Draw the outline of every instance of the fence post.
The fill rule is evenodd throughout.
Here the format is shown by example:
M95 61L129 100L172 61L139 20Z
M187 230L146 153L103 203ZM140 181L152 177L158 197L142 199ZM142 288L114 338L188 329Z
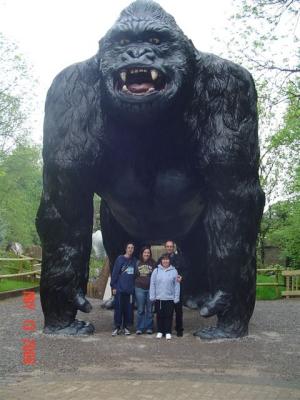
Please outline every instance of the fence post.
M279 298L280 296L279 280L280 269L277 265L276 272L276 282L277 286L275 288L276 293L276 297Z

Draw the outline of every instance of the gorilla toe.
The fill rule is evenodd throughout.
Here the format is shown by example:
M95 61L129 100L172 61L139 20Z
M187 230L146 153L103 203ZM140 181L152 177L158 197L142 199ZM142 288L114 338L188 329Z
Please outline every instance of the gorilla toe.
M75 319L70 325L64 328L54 327L48 327L48 326L44 328L44 333L46 334L67 335L75 336L80 335L89 335L94 333L95 329L93 325L91 323Z
M217 326L215 327L209 327L202 329L196 330L198 331L194 332L194 336L200 337L201 339L206 340L230 339L234 339L245 336L247 333L247 331L236 330L230 329L226 329L223 327Z

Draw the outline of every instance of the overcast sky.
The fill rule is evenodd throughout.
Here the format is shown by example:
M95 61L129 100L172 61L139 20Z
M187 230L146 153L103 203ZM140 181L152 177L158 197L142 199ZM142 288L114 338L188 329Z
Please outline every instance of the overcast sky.
M41 137L42 110L46 92L54 77L61 69L75 62L82 61L96 53L99 39L104 35L114 22L123 8L130 4L130 0L0 0L0 31L13 40L17 42L22 52L33 67L33 71L39 82L38 92L40 108L37 112L38 125L34 127L36 137ZM228 18L233 12L231 0L158 0L162 7L174 16L178 24L199 50L211 52L218 52L218 45L214 39L217 35L221 40L225 33L225 28L228 24Z

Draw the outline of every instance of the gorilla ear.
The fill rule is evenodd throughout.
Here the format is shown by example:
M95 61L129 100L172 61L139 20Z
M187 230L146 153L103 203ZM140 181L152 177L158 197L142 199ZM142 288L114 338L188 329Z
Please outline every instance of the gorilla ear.
M100 50L103 43L103 38L101 38L98 43L98 50Z
M199 54L199 53L195 46L194 45L192 40L190 39L188 39L188 41L191 53L193 54L195 59L197 59Z
M190 39L188 39L188 40L190 47L195 54L198 52L195 46L194 45L193 41Z

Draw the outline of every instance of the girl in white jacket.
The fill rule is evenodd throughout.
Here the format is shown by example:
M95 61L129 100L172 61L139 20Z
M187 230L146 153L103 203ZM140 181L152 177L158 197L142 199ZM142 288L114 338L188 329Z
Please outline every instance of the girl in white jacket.
M172 321L173 320L174 304L179 303L180 289L180 285L177 278L178 276L177 270L170 263L170 258L168 254L164 254L161 258L161 262L151 275L150 288L150 300L155 302L155 307L157 322L157 326L158 332L156 337L160 339L165 335L167 340L171 339Z

